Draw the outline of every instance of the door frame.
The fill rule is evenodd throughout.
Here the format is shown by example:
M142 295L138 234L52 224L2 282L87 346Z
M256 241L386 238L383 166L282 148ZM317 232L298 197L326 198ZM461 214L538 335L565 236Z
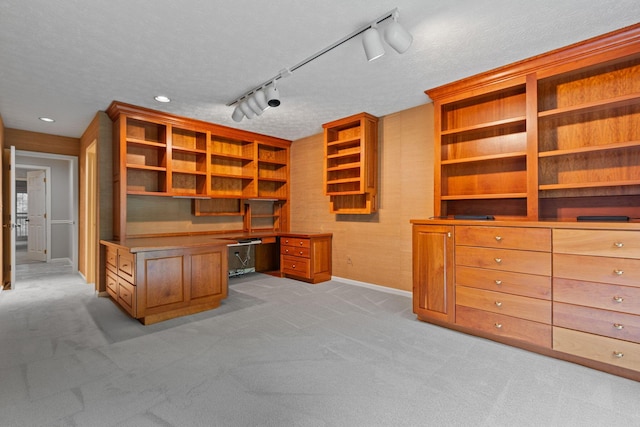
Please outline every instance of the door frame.
M20 157L61 160L68 162L69 180L69 191L72 196L70 202L71 222L70 226L71 234L70 239L72 247L72 256L71 263L74 271L78 271L78 224L79 206L78 173L78 158L74 156L20 150L16 150L16 157ZM47 220L47 260L51 261L51 215L49 214ZM46 212L51 213L50 199L51 195L51 180L49 174L46 188L48 204ZM38 169L50 168L50 166L34 166ZM27 164L21 163L15 166L22 168ZM15 254L15 245L11 249Z

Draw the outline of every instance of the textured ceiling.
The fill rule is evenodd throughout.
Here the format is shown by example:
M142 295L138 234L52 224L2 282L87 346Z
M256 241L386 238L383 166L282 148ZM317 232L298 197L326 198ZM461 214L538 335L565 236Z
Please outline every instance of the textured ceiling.
M310 1L278 0L267 1L123 0L98 1L76 0L0 0L0 113L7 127L79 138L98 110L106 110L112 99L211 122L294 140L320 132L323 123L363 111L382 116L428 102L424 90L639 22L640 0L547 0L525 1L503 0L338 0ZM230 119L233 108L225 105L286 68L295 64L398 6L401 24L414 35L413 45L402 56L386 46L386 55L371 63L367 62L358 36L277 82L283 105L266 111L262 116L236 123ZM157 94L167 95L174 101L161 105L152 99ZM55 117L56 123L47 124L37 119L42 116Z

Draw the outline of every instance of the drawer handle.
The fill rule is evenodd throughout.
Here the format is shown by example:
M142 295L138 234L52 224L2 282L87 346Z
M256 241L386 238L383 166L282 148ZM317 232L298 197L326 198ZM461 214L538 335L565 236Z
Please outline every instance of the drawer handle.
M502 302L498 301L495 301L495 305L498 307L501 307L502 306Z
M619 276L621 276L625 273L624 272L623 270L615 269L614 268L614 273Z
M617 358L622 358L624 355L624 353L619 351L613 351L613 356Z
M499 242L503 239L502 238L501 236L495 236L495 240Z
M619 296L614 296L613 299L614 302L618 303L622 303L624 300L624 298Z
M500 329L502 328L502 324L500 323L496 323L494 324L495 328Z
M495 280L495 284L499 286L503 283L502 282L501 280Z
M625 245L621 242L614 242L614 246L618 248L621 248Z
M127 263L123 263L122 266L122 268L128 267L128 264Z
M303 241L300 241L299 244L301 247L303 245Z
M500 258L494 258L495 262L499 264L500 263L502 262L502 259Z
M302 255L303 255L304 252L303 251L299 251L299 254Z
M618 323L614 323L613 326L615 329L620 330L624 329L624 326L623 325Z
M296 267L296 266L294 263L292 266L292 269L295 269Z

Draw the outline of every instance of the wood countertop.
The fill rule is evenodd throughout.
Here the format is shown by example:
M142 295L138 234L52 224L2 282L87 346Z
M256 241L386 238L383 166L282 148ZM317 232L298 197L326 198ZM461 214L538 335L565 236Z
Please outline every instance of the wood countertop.
M127 248L131 253L175 249L190 247L225 246L243 240L258 238L268 240L263 243L274 243L276 237L283 236L306 238L313 237L330 237L333 233L299 232L255 232L251 233L243 232L233 232L221 234L189 235L156 237L149 237L129 238L121 241L101 240L100 243L110 246Z
M640 230L640 221L633 219L629 221L614 221L610 222L602 221L565 221L543 220L537 221L515 220L471 220L449 219L437 219L413 219L409 222L414 225L465 225L498 226L541 228L549 227L556 228L595 229Z

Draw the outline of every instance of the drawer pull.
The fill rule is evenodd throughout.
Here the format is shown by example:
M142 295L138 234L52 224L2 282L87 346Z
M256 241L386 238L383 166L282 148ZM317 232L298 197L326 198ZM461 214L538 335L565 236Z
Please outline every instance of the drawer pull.
M304 252L303 251L299 251L299 254L302 255L303 255Z
M496 323L494 324L495 328L500 329L502 328L502 324L500 323Z
M501 307L502 306L502 302L498 301L495 301L495 305L498 307Z
M499 242L503 239L502 238L501 236L495 236L495 240Z
M494 258L495 262L499 264L500 263L502 262L502 259L500 258Z
M613 351L613 356L617 358L622 358L624 355L624 353L619 351Z
M622 324L616 323L612 325L614 326L613 327L618 330L620 330L624 329L624 326Z
M503 283L502 282L501 280L495 280L495 284L499 286Z
M615 269L614 268L614 273L619 276L621 276L625 273L624 272L623 270Z
M621 242L614 242L614 246L618 248L621 248L625 245Z
M614 296L613 299L614 302L618 303L622 303L624 300L624 298L619 296Z
M299 242L300 246L301 246L305 243L302 241Z
M290 267L293 269L295 269L296 265L294 264Z

